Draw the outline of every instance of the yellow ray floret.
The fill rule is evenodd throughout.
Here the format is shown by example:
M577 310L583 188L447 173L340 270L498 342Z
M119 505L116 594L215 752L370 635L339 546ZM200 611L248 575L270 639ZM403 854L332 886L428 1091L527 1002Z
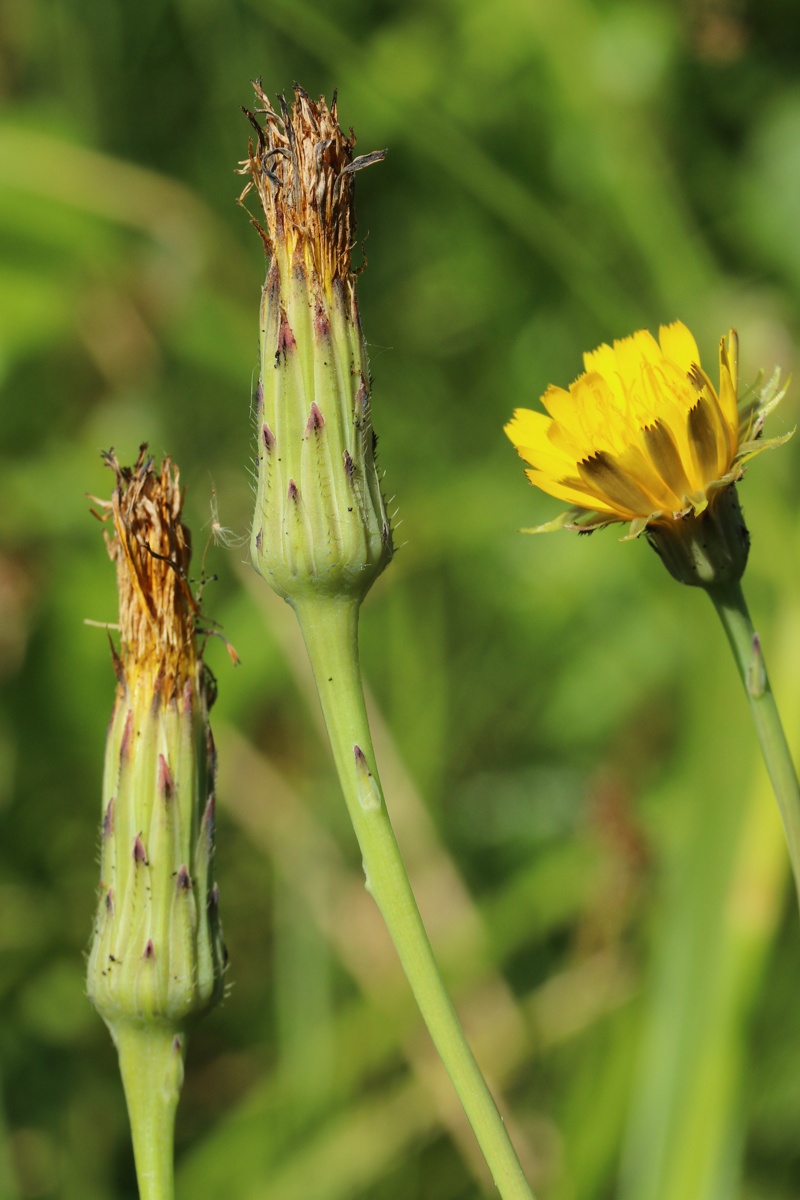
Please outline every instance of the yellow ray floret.
M743 402L737 402L737 337L734 330L720 340L718 390L702 368L696 341L687 327L678 321L660 328L658 341L646 330L584 354L584 371L567 390L550 385L540 400L547 413L518 408L504 430L529 468L525 473L536 487L571 504L570 510L541 529L571 527L585 530L616 522L631 522L630 536L638 536L646 527L703 512L715 492L736 482L742 476L744 463L755 454L790 437L759 441L765 416L782 399L778 371L762 390L753 390Z

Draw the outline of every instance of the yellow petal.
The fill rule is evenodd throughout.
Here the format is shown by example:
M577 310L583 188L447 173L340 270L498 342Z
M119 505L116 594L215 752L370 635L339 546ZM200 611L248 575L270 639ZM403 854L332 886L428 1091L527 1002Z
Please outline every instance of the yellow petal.
M673 512L683 508L683 497L692 490L673 434L664 420L657 420L654 424L643 429L642 435L645 446L656 471L673 497L669 505Z
M659 363L662 357L658 344L648 330L640 330L630 337L613 342L618 372L625 389L638 388L645 363Z
M553 419L567 429L578 431L574 403L570 392L550 384L541 397L541 403Z
M582 451L575 457L582 458L599 448L614 452L624 440L625 424L620 399L613 389L609 380L596 372L588 372L577 379L570 387L570 395L573 426L579 435Z
M708 411L714 426L717 445L717 460L710 479L705 479L707 483L725 473L731 464L735 451L731 451L731 431L721 407L718 395L712 383L701 367L695 365L690 377L692 385L700 392L708 406Z
M528 409L517 409L512 419L503 429L515 446L520 457L532 466L549 473L555 478L559 478L576 469L574 456L566 452L551 440L549 435L554 426L553 420L543 414Z
M604 343L591 352L584 352L583 359L585 372L596 372L610 379L617 374L617 365L615 352L612 347Z
M625 519L631 519L638 515L647 515L661 507L643 485L638 475L629 474L620 463L611 456L603 452L598 452L578 465L581 477L591 487L597 488L603 502L615 510L625 515Z
M596 498L592 491L566 485L535 469L529 469L525 473L533 484L548 494L581 508L599 512L621 521L630 519L628 515L621 514L615 509Z
M521 458L531 466L550 475L555 480L563 479L566 475L578 473L575 460L567 457L556 451L548 444L539 443L535 446L518 446L517 451Z
M512 418L504 427L504 432L515 446L536 444L541 436L546 436L547 431L552 423L551 419L543 414L529 409L519 408L514 411Z
M700 356L696 341L686 326L679 320L667 326L661 326L659 330L659 342L663 355L678 366L686 374L694 364L700 365Z
M699 491L720 475L717 430L713 410L706 395L700 395L695 405L689 413L689 436L696 473Z
M720 388L719 397L720 405L727 428L731 455L735 454L737 448L739 423L737 389L737 365L738 343L735 331L730 331L728 343L724 337L720 339L719 352L720 376Z

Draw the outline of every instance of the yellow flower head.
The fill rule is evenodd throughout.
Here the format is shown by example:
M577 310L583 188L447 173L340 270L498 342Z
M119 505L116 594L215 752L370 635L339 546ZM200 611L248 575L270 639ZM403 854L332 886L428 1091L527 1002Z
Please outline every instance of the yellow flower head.
M702 368L694 336L680 321L660 328L658 342L644 330L583 355L585 370L567 390L551 385L540 399L548 414L518 408L504 430L530 468L525 472L536 487L571 504L571 509L534 532L564 527L587 531L615 522L630 523L630 537L705 511L714 495L740 480L746 460L792 435L765 441L759 440L766 415L782 398L777 370L767 385L737 402L737 338L734 330L720 340L718 391Z

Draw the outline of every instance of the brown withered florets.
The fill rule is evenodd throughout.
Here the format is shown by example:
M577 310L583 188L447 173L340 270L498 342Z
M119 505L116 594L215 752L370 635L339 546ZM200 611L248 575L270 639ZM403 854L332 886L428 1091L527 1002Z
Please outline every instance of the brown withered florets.
M121 467L112 449L102 455L117 477L111 500L98 502L105 511L103 518L113 520L113 533L106 535L106 544L117 571L121 643L120 666L127 683L132 672L143 670L157 680L167 695L174 695L196 674L197 660L195 640L198 607L187 580L191 554L191 536L182 522L183 494L179 484L179 472L167 456L158 471L144 444L133 467Z
M320 282L328 286L334 279L346 280L352 275L351 253L355 243L354 175L357 171L385 157L385 150L353 158L355 138L352 128L346 137L339 127L335 92L330 108L323 97L315 103L299 85L295 85L295 102L289 107L284 96L278 96L279 113L274 110L259 81L253 83L259 105L254 112L243 108L256 133L256 143L250 140L248 158L242 162L239 173L251 176L239 199L240 203L252 188L256 188L266 219L266 231L254 220L271 256L285 245L291 265L298 260L313 270ZM265 116L263 128L255 114Z

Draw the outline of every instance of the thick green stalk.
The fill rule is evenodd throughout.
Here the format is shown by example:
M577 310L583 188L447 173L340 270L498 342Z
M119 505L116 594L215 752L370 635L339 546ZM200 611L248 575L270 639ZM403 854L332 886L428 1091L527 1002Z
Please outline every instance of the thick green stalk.
M504 1200L532 1200L531 1193L501 1117L469 1047L442 980L400 854L381 791L365 709L358 657L358 599L310 594L290 601L297 615L313 669L339 777L363 859L367 888L381 910L422 1015L476 1136L497 1187Z
M119 1055L120 1070L125 1092L132 1136L140 1200L174 1200L174 1154L173 1149L175 1117L183 1076L183 1052L182 1038L176 1035L175 1030L165 1025L132 1021L116 1024L112 1031Z
M721 620L734 654L740 676L744 685L762 752L777 800L786 835L795 884L800 904L800 786L767 674L759 638L753 626L740 584L736 583L706 588Z

